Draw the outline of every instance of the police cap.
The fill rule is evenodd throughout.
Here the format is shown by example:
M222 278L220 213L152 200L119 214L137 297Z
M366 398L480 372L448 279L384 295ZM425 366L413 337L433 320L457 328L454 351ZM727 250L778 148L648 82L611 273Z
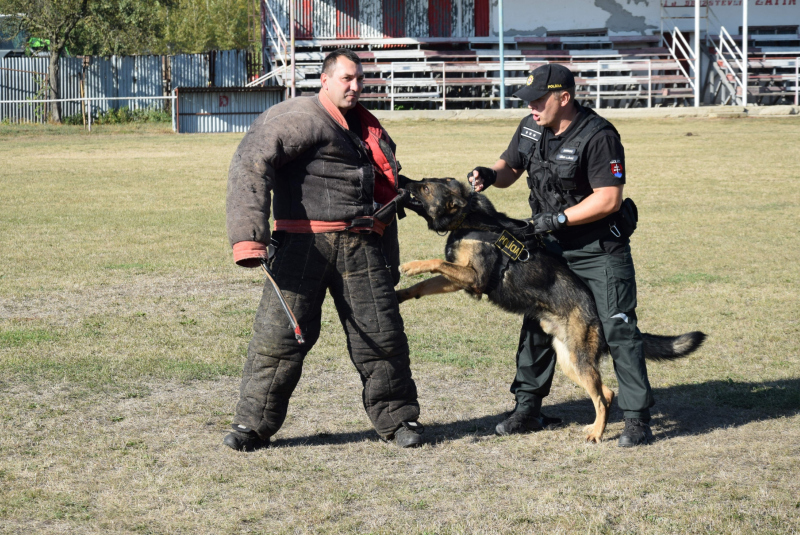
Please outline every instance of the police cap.
M528 78L525 86L513 94L513 96L528 102L536 100L544 96L551 91L562 90L566 90L575 87L575 82L574 77L570 70L562 65L558 64L546 64L535 69Z

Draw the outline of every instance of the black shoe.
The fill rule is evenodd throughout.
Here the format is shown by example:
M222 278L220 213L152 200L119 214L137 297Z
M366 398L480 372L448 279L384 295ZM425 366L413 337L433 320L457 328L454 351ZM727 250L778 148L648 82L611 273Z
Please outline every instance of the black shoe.
M648 422L640 419L630 418L625 418L625 426L618 442L618 447L630 447L650 444L653 438L652 432Z
M514 411L504 420L496 426L495 431L497 435L503 436L533 432L542 430L544 426L543 418L538 415L534 415L528 412Z
M401 427L394 433L394 440L396 445L401 448L411 448L420 446L423 441L422 435L424 431L424 427L417 422L410 421L408 422L402 422Z
M234 431L225 436L222 443L235 450L249 452L265 448L269 446L269 441L262 439L251 429L241 425L231 424Z

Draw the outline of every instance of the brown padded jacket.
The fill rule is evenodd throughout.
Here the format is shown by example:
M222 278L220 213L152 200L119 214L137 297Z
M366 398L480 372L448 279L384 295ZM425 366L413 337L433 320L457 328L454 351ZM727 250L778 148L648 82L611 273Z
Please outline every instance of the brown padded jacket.
M274 219L289 219L331 221L345 221L372 214L375 174L373 164L363 146L326 111L318 96L291 99L272 107L257 118L241 142L230 163L226 205L228 234L232 247L241 242L267 243L269 235L270 197L274 193ZM383 152L390 152L390 160L396 168L394 157L395 145L388 136L380 141Z

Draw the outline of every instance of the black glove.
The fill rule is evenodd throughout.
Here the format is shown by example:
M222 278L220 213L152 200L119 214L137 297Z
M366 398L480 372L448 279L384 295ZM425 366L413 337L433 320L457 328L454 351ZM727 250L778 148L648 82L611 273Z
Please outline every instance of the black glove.
M472 171L467 173L468 179L473 179L473 173L477 171L480 179L483 181L483 190L493 185L497 179L497 173L494 169L483 167L477 167Z
M559 230L565 226L566 226L566 217L563 212L553 213L555 212L545 212L536 214L533 218L534 232L537 234L543 234Z

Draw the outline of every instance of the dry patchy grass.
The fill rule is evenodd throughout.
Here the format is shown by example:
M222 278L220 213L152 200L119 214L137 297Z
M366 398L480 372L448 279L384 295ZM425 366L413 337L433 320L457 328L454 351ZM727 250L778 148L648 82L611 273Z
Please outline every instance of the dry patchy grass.
M617 121L627 150L628 192L640 207L641 221L634 242L642 328L667 335L699 327L711 336L702 350L683 362L649 366L656 397L653 446L628 451L616 447L621 415L615 408L604 444L583 445L581 428L594 418L586 394L557 372L546 411L565 418L565 428L525 436L494 438L491 429L513 402L508 392L520 319L458 293L406 303L403 308L429 444L416 451L401 451L377 441L360 404L360 383L347 358L343 336L331 303L325 303L323 336L309 356L286 423L270 450L238 455L220 444L236 404L239 374L263 280L257 273L233 267L223 230L226 168L240 135L175 136L153 127L96 129L90 136L74 128L0 127L0 252L0 532L5 533L572 533L792 533L800 530L800 367L798 325L800 125L796 119ZM462 176L475 165L492 163L504 149L515 125L509 122L412 122L388 124L408 176ZM404 260L442 256L443 240L412 215L400 224ZM522 182L507 190L489 190L493 202L512 215L526 216L526 190ZM617 387L610 363L604 364L606 382Z

